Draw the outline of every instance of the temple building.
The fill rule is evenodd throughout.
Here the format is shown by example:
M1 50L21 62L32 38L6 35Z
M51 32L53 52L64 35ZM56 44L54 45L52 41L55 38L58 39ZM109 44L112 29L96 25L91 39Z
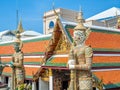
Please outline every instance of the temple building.
M32 30L24 30L22 24L22 20L21 20L18 25L17 30L19 30L20 34L21 32L21 37L22 39L27 38L36 37L37 36L41 36L42 34ZM0 33L0 42L4 42L11 41L15 39L15 36L16 30L5 30L1 32Z
M74 28L78 23L75 21L70 19L68 15L67 19L62 17L63 13L60 17L59 12L59 11L63 10L64 13L64 9L57 9L49 12L46 12L44 15L43 22L44 24L46 29L44 29L45 35L41 35L29 38L24 38L22 39L23 43L23 47L22 50L24 54L24 59L25 75L26 73L25 79L25 83L30 83L32 87L32 90L67 90L68 87L70 82L70 71L67 65L69 55L69 51L71 47L73 40L73 34ZM119 28L107 27L93 24L95 25L84 23L85 27L90 29L90 34L89 36L85 42L86 44L91 46L93 50L93 61L92 68L93 86L93 90L120 90L120 38L120 32ZM14 52L13 47L13 41L8 41L4 42L0 42L0 57L1 63L5 64L9 64L10 61ZM11 85L11 67L5 67L2 74L0 78L1 82L8 84L8 87L12 86ZM74 12L76 18L79 12ZM47 21L47 16L49 16L49 18ZM49 28L50 30L52 27L52 29L49 33ZM54 15L54 20L53 17L53 13ZM51 19L50 21L50 17L51 15ZM47 24L44 23L48 22ZM50 15L47 14L50 13Z
M0 42L9 41L13 40L14 38L15 40L15 36L14 32L13 32L10 30L6 30L1 32L0 33Z
M50 10L52 11L45 12L43 18L43 26L44 34L49 34L53 32L53 29L55 25L56 21L56 15L54 11L55 10ZM56 13L60 16L62 20L66 21L67 19L67 21L76 22L76 17L78 14L78 12L76 11L65 9L61 8L57 8L59 9L56 9Z
M113 7L109 9L95 15L87 19L86 18L86 23L93 25L105 27L110 27L115 28L116 26L117 21L120 16L120 8Z

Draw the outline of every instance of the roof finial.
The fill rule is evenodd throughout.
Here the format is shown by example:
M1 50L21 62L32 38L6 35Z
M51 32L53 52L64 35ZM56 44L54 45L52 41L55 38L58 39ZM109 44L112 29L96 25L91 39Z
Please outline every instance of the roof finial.
M24 32L24 30L22 26L22 18L19 22L17 29L17 31L21 32L20 33Z
M118 16L117 9L115 13L116 15L116 16L117 21L119 17Z
M58 13L56 11L54 5L54 1L53 4L53 10L54 12L57 17L56 16L57 20L59 17Z
M86 29L83 24L84 22L84 20L82 16L83 15L82 12L82 8L80 8L80 12L78 13L78 17L77 18L78 24L74 29L74 30L78 30L85 31Z
M53 10L54 8L54 1L52 4Z
M119 29L120 29L120 18L118 18L117 21L116 28Z
M18 25L18 13L19 15L18 10L18 0L16 0L16 29Z
M82 8L80 4L79 11L80 12L82 12Z
M118 29L120 29L120 19L118 15L117 10L116 11L116 22L117 20L116 27Z

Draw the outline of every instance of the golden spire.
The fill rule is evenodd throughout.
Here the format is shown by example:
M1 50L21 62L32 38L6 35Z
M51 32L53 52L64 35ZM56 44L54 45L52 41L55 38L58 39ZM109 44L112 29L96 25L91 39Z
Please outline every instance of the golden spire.
M76 30L85 31L86 29L83 24L84 22L84 20L82 16L82 10L78 13L77 22L78 20L78 25L74 28L75 32Z
M15 38L14 43L18 43L19 45L19 46L20 51L23 46L23 43L20 38L21 38L20 32L18 30L16 33L16 40Z
M25 31L24 30L22 26L22 21L21 19L18 25L17 30L18 31L21 33Z
M119 29L120 29L120 18L118 18L117 21L116 28Z

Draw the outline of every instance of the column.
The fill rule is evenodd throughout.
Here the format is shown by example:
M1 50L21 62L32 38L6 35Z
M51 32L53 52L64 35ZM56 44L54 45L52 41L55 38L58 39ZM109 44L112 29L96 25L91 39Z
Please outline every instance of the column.
M39 77L39 90L49 90L49 86L48 82L44 81L43 81L41 77Z
M53 70L49 69L49 90L53 90L53 78L52 71Z
M0 76L0 82L2 82L2 76Z
M36 82L34 80L32 83L32 90L36 90Z
M11 77L8 77L8 88L10 88L12 84L11 83Z
M41 86L42 88L41 83L41 77L39 77L39 90L41 90Z
M1 83L5 83L5 77L1 75L0 77L0 81Z

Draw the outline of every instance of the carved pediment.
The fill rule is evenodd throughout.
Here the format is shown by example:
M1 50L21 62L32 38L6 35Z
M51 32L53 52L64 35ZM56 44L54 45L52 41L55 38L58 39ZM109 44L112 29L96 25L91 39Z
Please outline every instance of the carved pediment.
M64 35L61 35L61 36L58 42L57 46L55 50L56 53L68 53L70 49L70 44Z

